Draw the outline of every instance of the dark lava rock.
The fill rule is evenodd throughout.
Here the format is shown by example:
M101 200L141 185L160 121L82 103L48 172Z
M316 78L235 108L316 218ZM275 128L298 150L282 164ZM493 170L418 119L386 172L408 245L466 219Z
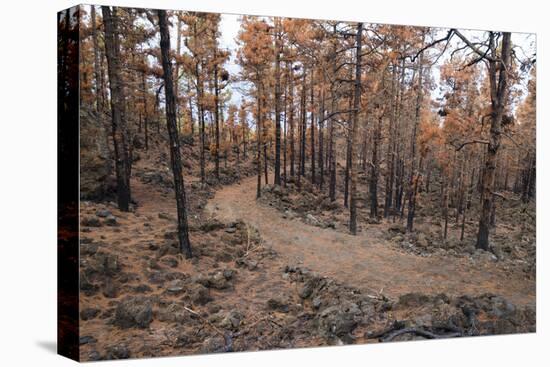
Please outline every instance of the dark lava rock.
M191 292L191 301L196 305L204 305L213 300L208 289L204 286L200 284L195 284L192 289Z
M119 303L115 311L113 323L122 328L130 328L134 327L141 328L147 328L152 321L152 306L149 299L141 296L129 297Z
M224 278L227 280L231 280L233 278L235 271L231 269L224 269L222 273L223 273Z
M127 359L131 356L130 352L127 347L123 344L119 344L119 345L112 346L107 348L105 359Z
M178 294L184 291L185 289L185 283L183 280L179 279L174 279L176 280L171 281L167 284L166 289L169 293Z
M134 288L134 292L139 293L148 293L152 291L152 288L146 284L141 284L135 287Z
M91 282L84 272L81 272L80 277L80 289L86 293L87 295L91 295L97 291L97 285Z
M200 230L204 232L208 232L216 230L225 228L225 224L215 219L213 219L205 222L200 225Z
M94 216L88 216L90 217L85 217L81 219L81 223L83 226L92 227L101 227L102 224L98 218Z
M103 290L103 295L108 298L116 298L118 295L118 288L114 281L108 280L105 283Z
M79 339L79 344L82 345L96 343L97 341L94 337L90 336L81 336Z
M88 355L88 360L91 361L97 361L101 360L101 356L100 353L94 350L92 351L90 351Z
M100 312L100 310L95 308L85 308L81 310L80 314L80 318L85 321L88 320L96 318Z
M210 337L205 340L204 341L202 345L201 352L202 353L215 353L224 352L225 350L225 344L224 339L220 336L216 336L214 337Z
M268 309L285 313L289 311L289 307L288 302L281 298L272 298L267 301L267 305Z
M104 275L111 276L117 274L120 270L120 265L118 260L118 256L110 254L103 252L97 252L93 257L93 261L91 265L92 271Z
M80 248L80 255L83 256L91 256L97 253L98 247L98 245L94 243L82 243L81 241Z
M116 217L112 215L109 215L109 216L105 218L104 223L109 226L117 226L118 224Z
M251 271L253 271L257 269L258 267L258 262L255 260L250 259L246 258L240 258L236 260L236 265L242 267L244 267Z
M320 322L320 332L329 338L336 337L348 344L353 342L353 338L351 334L358 324L352 312L344 310L341 306L337 305L338 306L332 306L325 309L319 314Z
M225 271L218 271L215 273L207 276L199 275L195 277L194 282L202 285L208 288L219 289L219 290L226 289L230 287L230 283L226 277L230 273L224 274Z
M111 211L110 211L106 209L100 209L96 211L96 216L103 218L104 218L108 217L112 215Z
M304 286L300 289L298 293L301 298L305 299L309 298L312 294L314 290L319 284L322 279L318 277L311 277L305 282Z
M238 329L243 318L243 316L239 311L235 310L230 310L222 320L220 323L220 326L226 329L233 330L235 330L234 331Z

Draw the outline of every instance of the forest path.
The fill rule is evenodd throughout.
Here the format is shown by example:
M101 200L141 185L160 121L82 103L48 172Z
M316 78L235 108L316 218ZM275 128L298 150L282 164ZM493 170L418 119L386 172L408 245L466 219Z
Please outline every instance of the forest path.
M256 227L260 232L266 244L275 250L291 265L301 265L326 276L332 277L342 282L373 294L379 292L394 298L409 292L417 292L429 294L445 293L449 295L480 295L486 293L501 295L517 305L535 305L536 281L525 279L522 274L511 274L504 271L497 262L473 262L469 258L446 257L441 256L423 257L394 250L391 245L384 237L383 229L375 225L360 233L356 236L308 225L299 219L286 219L275 209L256 202L256 177L251 177L231 186L227 186L216 192L215 197L209 201L206 210L223 221L241 219Z

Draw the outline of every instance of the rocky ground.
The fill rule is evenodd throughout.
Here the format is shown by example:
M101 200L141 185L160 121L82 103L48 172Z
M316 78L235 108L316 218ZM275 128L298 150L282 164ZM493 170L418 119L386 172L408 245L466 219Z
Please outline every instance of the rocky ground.
M359 200L358 213L359 221L363 230L367 227L375 227L385 232L384 238L398 250L424 257L437 255L446 256L464 257L474 262L478 260L500 262L513 272L520 271L533 280L536 276L536 236L535 203L523 203L510 192L510 199L498 202L497 225L492 231L490 252L475 249L475 245L478 223L477 215L479 203L473 203L465 223L464 239L460 240L462 217L457 222L455 217L449 218L447 239L443 239L443 224L440 217L437 196L420 193L414 232L407 234L403 218L390 216L387 220L380 216L371 218L363 200ZM322 192L303 177L299 187L295 181L291 181L284 187L269 185L263 186L260 203L278 210L285 219L298 219L309 225L336 230L344 233L348 232L349 211L343 205L343 198L338 196L336 201L331 202L326 192ZM379 207L379 212L383 213L383 207ZM364 187L360 191L364 192L368 189Z
M263 245L260 234L242 222L226 223L210 220L199 226L192 226L191 239L195 245L195 258L189 262L179 255L171 217L148 218L148 222L166 221L166 231L156 230L151 226L135 227L142 222L138 213L123 214L112 208L85 204L84 233L81 244L81 359L90 360L250 350L435 338L526 332L535 331L535 311L528 307L518 308L501 297L488 294L476 297L449 297L444 294L432 296L412 292L391 300L382 294L366 294L303 268L284 265L276 253ZM113 241L118 235L131 237ZM130 234L124 230L128 227L134 227Z
M366 209L360 205L361 235L354 238L346 235L347 213L340 200L334 204L306 180L302 180L299 190L293 181L285 188L264 186L260 203L254 200L255 184L253 160L221 166L220 179L215 178L211 164L207 168L207 185L200 185L200 167L189 162L198 160L196 146L184 145L185 155L192 158L184 163L193 258L189 260L179 254L176 233L175 201L167 151L160 149L144 152L142 142L135 141L132 187L133 202L129 213L118 212L113 200L112 187L104 185L104 161L99 157L88 157L96 168L87 173L85 194L81 203L80 282L80 328L81 360L95 360L255 350L501 334L535 331L534 284L534 228L529 220L530 208L519 215L511 202L507 208L510 220L498 226L494 237L503 252L479 254L450 239L442 246L437 229L429 217L420 212L415 235L406 234L399 223L378 220L368 223ZM523 222L523 231L518 231L515 221Z

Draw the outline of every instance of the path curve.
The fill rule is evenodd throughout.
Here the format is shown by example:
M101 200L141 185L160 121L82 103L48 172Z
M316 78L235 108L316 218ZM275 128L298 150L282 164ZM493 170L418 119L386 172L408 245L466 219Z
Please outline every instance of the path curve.
M380 292L393 298L408 292L417 292L430 294L445 293L451 295L479 295L485 293L493 293L504 297L518 305L535 305L535 282L524 278L519 274L508 275L494 263L472 263L468 258L444 257L440 256L422 257L397 251L381 236L372 236L372 232L367 231L356 236L304 224L300 219L285 219L276 209L257 203L255 199L256 186L256 177L252 177L217 191L214 197L209 201L206 209L214 216L222 220L244 220L257 228L268 245L278 252L290 265L300 265L368 292Z

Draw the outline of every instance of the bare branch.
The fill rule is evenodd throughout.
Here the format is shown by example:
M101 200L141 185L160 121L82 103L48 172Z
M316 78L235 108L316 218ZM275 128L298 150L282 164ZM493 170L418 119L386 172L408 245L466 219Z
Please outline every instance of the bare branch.
M463 143L455 149L457 150L455 151L460 151L461 149L467 145L474 144L484 144L488 145L489 143L489 142L485 140L481 140L475 139L476 140L468 141Z
M489 47L488 46L486 51L484 51L480 50L476 45L471 42L461 33L457 30L455 29L451 29L458 37L476 53L480 56L481 59L485 59L494 62L498 61L492 57L488 56Z

